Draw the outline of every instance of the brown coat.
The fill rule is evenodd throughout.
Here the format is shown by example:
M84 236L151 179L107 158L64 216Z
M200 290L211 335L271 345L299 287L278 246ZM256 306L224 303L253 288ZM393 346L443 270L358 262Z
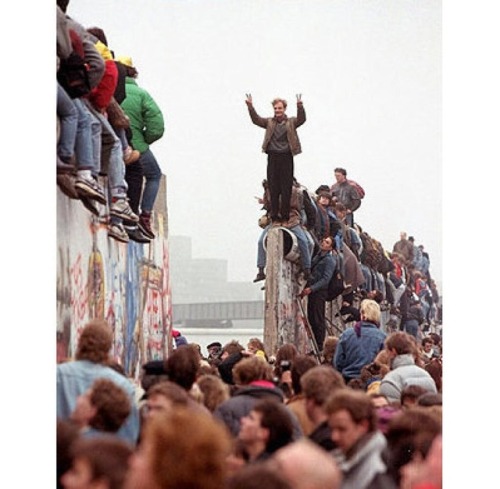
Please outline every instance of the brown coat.
M297 117L286 117L287 139L292 155L296 155L301 153L301 146L296 129L302 125L306 120L305 111L301 103L297 107ZM266 129L264 140L262 146L262 151L267 153L267 149L277 122L275 118L263 118L258 115L253 105L249 105L248 108L251 119L254 124Z

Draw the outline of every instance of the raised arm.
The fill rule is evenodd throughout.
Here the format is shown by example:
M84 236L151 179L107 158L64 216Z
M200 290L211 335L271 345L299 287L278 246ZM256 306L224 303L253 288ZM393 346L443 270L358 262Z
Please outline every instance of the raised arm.
M300 126L306 121L306 117L305 110L303 106L302 98L302 94L298 94L297 96L296 94L297 102L297 117L296 126L294 127L298 127Z
M254 124L260 127L265 128L267 127L267 119L265 118L260 117L253 106L253 103L251 94L246 94L246 98L245 102L247 105L250 116L251 119Z

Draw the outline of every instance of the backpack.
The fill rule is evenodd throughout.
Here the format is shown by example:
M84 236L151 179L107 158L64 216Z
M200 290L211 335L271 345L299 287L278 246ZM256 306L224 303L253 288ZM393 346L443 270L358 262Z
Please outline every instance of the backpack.
M70 55L66 58L60 60L60 65L57 74L57 80L71 98L78 98L90 93L91 89L88 75L89 65L85 61L84 49L82 40L75 30L69 28L69 33L73 49Z
M351 186L355 188L356 192L357 192L360 199L363 199L365 196L365 192L363 188L362 188L360 184L353 180L347 179L347 181Z
M340 261L341 259L339 255L336 256L337 260L336 261L337 265L329 282L327 291L326 296L326 301L331 301L336 299L343 292L345 288L344 279L340 270Z
M359 235L363 244L363 248L362 252L360 256L361 263L373 269L373 270L377 270L378 266L381 262L383 258L383 254L377 247L374 241L369 234L364 231Z

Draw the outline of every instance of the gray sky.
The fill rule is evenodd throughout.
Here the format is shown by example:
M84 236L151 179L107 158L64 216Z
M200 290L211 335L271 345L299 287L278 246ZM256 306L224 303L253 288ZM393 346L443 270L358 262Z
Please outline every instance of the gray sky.
M400 231L405 230L430 253L432 276L441 283L442 242L441 87L441 2L436 0L380 0L376 1L330 0L199 0L71 0L67 13L87 27L102 26L116 55L130 55L139 71L138 83L150 92L165 113L166 135L151 147L166 175L170 234L192 236L194 257L228 258L230 280L246 281L254 278L257 240L261 231L256 222L262 211L253 196L261 195L261 182L266 172L266 156L260 151L264 130L251 124L244 101L246 92L252 93L255 107L261 116L273 115L270 101L277 95L289 100L288 115L296 114L295 94L301 92L308 120L299 130L303 153L295 158L295 176L312 191L322 184L333 184L333 168L341 166L367 190L361 209L354 215L358 223L389 250L398 239Z

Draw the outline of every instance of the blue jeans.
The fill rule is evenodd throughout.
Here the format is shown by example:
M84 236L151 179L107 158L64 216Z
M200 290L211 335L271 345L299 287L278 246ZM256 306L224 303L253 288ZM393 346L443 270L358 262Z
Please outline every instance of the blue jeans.
M78 127L78 119L79 113L73 101L62 87L57 83L57 114L60 124L60 129L59 138L57 146L57 154L64 160L68 160L74 153Z
M78 124L75 145L75 154L77 162L77 169L82 170L89 169L95 177L100 169L100 129L99 124L94 121L92 115L87 107L81 99L75 98L73 102L78 112ZM97 132L99 143L99 158L96 158L96 150L94 147Z
M111 125L105 116L97 110L90 108L93 117L99 121L101 128L101 144L109 145L111 146L107 171L108 181L108 190L110 197L126 197L128 187L125 178L125 165L123 159L123 151L121 142Z
M151 212L153 208L155 200L159 190L162 173L158 163L153 153L152 153L150 149L141 154L140 161L142 165L143 175L145 178L145 184L142 196L141 205L141 212Z
M417 339L418 333L418 321L413 319L409 319L411 320L406 320L403 326L404 331L413 336Z
M364 283L361 286L362 289L368 292L372 290L372 275L370 269L366 264L360 263L360 267L362 272L365 279Z

